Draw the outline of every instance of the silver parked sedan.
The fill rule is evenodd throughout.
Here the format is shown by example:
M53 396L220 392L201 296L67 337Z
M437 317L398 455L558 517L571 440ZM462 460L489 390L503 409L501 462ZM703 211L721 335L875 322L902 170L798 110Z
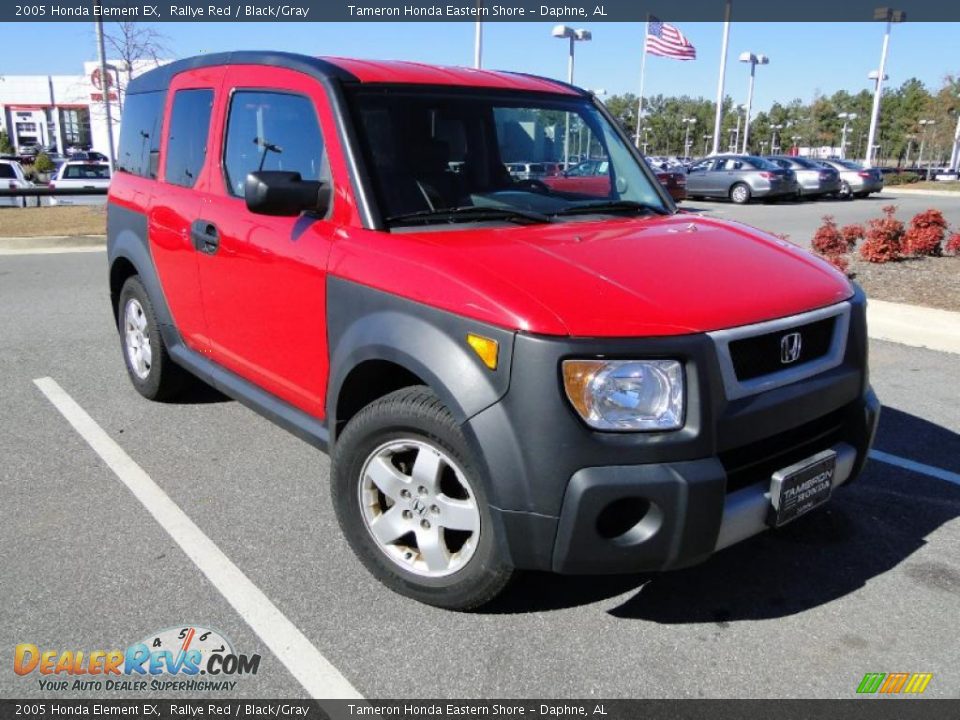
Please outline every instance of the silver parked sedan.
M687 197L725 197L738 204L748 203L752 198L770 198L795 196L797 191L796 178L792 170L782 168L761 157L746 155L721 155L705 158L690 168L687 179Z
M866 197L872 193L878 193L883 189L884 183L882 174L879 169L874 168L868 169L857 163L847 160L822 160L818 163L826 168L836 169L839 173L840 179L840 189L838 193L841 197Z
M768 160L783 168L793 170L798 184L798 194L811 197L819 197L840 192L841 186L839 172L833 168L824 167L807 158L792 156L779 156L767 156Z

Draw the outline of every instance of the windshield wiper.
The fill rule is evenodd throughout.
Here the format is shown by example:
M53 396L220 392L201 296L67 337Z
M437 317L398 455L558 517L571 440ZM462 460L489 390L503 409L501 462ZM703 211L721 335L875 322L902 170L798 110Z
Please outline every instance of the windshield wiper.
M493 220L504 220L518 222L548 223L552 221L548 216L538 212L513 208L507 208L476 206L461 206L434 210L424 210L388 216L385 220L390 224L405 223L414 223L429 224L439 222L455 223L459 222Z
M661 215L667 215L671 214L667 209L651 204L628 200L616 200L614 201L601 201L584 203L570 206L552 213L553 216L600 213L609 212L649 212Z

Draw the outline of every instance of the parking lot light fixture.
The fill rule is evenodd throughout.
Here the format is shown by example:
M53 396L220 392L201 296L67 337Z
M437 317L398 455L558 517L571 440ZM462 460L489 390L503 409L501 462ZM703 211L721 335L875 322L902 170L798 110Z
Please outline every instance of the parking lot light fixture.
M769 63L769 59L766 55L760 54L756 54L748 51L740 54L739 59L740 62L749 63L750 69L748 92L745 115L745 124L743 136L742 152L746 154L749 140L749 134L750 116L753 96L755 76L755 70L757 65L765 65Z
M778 154L779 148L778 140L779 142L778 132L784 128L784 124L770 124L771 134L770 144L771 146L771 154Z
M839 119L843 120L840 149L840 159L846 159L845 153L847 141L847 135L850 123L859 116L855 113L842 112L837 115Z
M555 25L551 33L553 37L560 39L567 39L569 43L567 82L572 85L574 77L575 43L579 41L588 41L592 40L592 33L584 29L575 29L566 25ZM566 115L564 149L564 168L569 167L569 138L570 122L569 111Z
M690 153L690 137L689 135L691 126L697 123L696 118L685 117L680 121L686 126L685 130L684 151L684 157L689 157Z
M920 119L918 122L922 130L921 135L921 140L917 165L918 168L922 169L925 143L928 127L935 124L935 121L930 119Z
M879 7L874 10L874 20L885 21L886 25L883 39L880 63L879 67L875 74L876 79L867 144L865 163L866 167L872 167L874 154L873 150L876 137L883 83L886 78L885 71L891 28L893 22L902 22L907 18L903 11L892 9L888 7Z
M714 138L713 134L704 134L703 136L704 144L704 148L703 155L706 156L708 155L709 142Z

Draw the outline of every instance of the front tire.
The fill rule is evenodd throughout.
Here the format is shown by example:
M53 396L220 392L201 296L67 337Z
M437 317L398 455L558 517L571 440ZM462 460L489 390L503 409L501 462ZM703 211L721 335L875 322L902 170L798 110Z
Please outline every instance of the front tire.
M370 404L351 419L337 441L333 451L331 493L339 524L356 556L379 581L396 592L433 606L461 610L473 609L490 601L504 589L514 572L503 559L505 554L494 528L482 477L462 432L449 411L429 388L417 386L398 390Z
M163 340L151 301L139 277L133 275L124 284L120 292L118 319L118 327L125 364L131 381L137 391L147 399L162 401L173 398L183 390L187 377L186 372L172 361Z

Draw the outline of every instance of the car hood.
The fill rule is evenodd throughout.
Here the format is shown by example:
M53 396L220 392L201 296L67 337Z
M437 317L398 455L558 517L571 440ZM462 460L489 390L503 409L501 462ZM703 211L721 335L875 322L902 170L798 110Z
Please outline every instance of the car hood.
M806 250L767 233L742 224L682 213L668 217L622 218L468 230L392 233L392 257L375 260L345 257L334 272L349 275L351 267L383 289L465 315L533 333L596 337L675 335L711 331L783 317L834 304L851 296L854 291L846 277ZM377 252L388 251L382 242Z

